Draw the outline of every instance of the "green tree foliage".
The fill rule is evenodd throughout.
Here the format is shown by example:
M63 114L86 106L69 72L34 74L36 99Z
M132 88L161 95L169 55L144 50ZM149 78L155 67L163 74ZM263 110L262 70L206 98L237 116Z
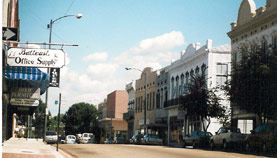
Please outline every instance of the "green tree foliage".
M242 109L248 112L257 114L262 122L268 119L275 119L272 117L276 117L277 109L277 103L276 99L277 93L277 56L276 49L271 46L267 46L265 43L261 45L243 46L239 50L240 58L239 62L233 61L233 64L231 78L228 85L225 89L227 92L233 105L237 105ZM263 121L262 118L266 118Z
M40 138L42 138L44 133L43 133L44 128L45 114L45 103L43 103L40 99L39 104L40 105L36 108L34 118L32 122L33 123L33 127L35 127L35 137Z
M200 117L203 127L204 131L206 131L210 124L210 118L221 118L225 116L226 107L222 106L219 102L223 99L217 95L218 89L219 88L208 89L207 86L207 82L204 74L200 74L202 75L192 75L189 83L186 88L186 95L182 97L182 104L183 104L182 108L187 111L187 116L192 117ZM204 120L208 120L208 123L205 127Z
M66 135L71 134L75 134L73 135L80 133L90 132L96 135L97 136L100 134L97 122L98 114L97 110L94 105L82 102L80 103L78 103L71 106L65 114L63 118L63 122L65 123L65 131Z

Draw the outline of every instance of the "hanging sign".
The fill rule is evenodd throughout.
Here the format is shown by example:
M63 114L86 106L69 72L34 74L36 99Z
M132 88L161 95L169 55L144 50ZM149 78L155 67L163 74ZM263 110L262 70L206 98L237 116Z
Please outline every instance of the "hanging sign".
M45 49L17 48L10 48L7 53L7 64L10 66L17 66L32 67L51 68L62 68L65 64L65 53L63 50L57 49Z
M49 87L59 87L60 77L60 68L50 68L50 78Z

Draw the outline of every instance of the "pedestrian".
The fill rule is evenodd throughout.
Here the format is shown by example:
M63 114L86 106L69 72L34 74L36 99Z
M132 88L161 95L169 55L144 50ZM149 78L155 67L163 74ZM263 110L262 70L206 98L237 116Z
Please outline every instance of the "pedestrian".
M16 127L14 130L14 134L15 138L17 138L19 133L19 129Z

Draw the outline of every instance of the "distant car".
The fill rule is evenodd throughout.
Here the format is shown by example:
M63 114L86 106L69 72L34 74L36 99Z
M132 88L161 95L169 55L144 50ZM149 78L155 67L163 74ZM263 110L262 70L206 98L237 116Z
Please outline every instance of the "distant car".
M269 151L270 150L277 149L277 125L269 124L263 124L265 125L261 125L257 126L254 130L251 130L251 134L246 136L245 141L245 150L248 152L255 150L255 151L259 150L265 152Z
M91 133L83 133L80 139L80 143L85 144L94 143L95 136Z
M52 143L57 143L58 137L56 132L54 131L46 131L45 141L47 144Z
M113 141L114 144L121 144L126 143L126 139L125 141L124 137L115 137Z
M65 141L66 144L75 144L76 142L76 137L73 135L67 135Z
M148 134L144 135L144 136L141 140L142 143L146 144L150 144L163 145L163 140L157 135Z
M193 131L191 134L183 138L183 145L184 147L189 146L193 146L193 148L202 147L208 147L210 139L212 135L210 132L197 131Z
M210 140L210 148L212 148L212 149L217 146L217 147L221 147L225 150L229 148L230 146L237 147L242 147L242 144L245 137L245 135L241 134L240 130L241 129L237 128L221 127L216 133L216 135L213 135Z
M112 144L113 140L112 138L107 138L104 140L104 144Z
M133 137L129 139L129 142L133 144L140 144L141 142L141 138L143 138L143 135L134 135Z

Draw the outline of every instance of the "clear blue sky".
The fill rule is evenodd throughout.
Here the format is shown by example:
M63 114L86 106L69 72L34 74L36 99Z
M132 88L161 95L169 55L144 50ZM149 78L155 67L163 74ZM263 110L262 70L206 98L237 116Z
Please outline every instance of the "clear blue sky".
M91 92L69 84L74 84L74 82L66 81L65 88L60 90L64 93L68 92L66 97L76 97L76 94L87 96L91 95L95 101L103 100L103 95L119 88L124 89L124 83L114 87L110 86L102 92L102 89L97 89L94 85L101 84L105 75L95 72L92 68L99 68L102 64L110 66L120 60L123 52L127 52L132 48L139 47L142 40L158 38L165 34L175 31L181 33L185 43L170 47L169 52L177 53L186 48L189 43L194 43L199 42L204 46L206 39L212 39L214 46L231 43L226 33L230 31L230 23L237 20L237 16L241 0L19 0L20 31L21 41L38 42L48 42L49 36L49 31L47 27L51 19L55 19L65 15L72 14L82 13L84 17L79 20L73 17L63 19L55 23L53 27L53 35L52 42L57 43L61 43L78 44L78 47L68 47L64 48L68 55L71 64L67 65L73 79L75 74L75 76L83 76L83 79L91 82ZM135 72L130 73L119 71L125 66L137 66L126 63L122 65L118 64L108 68L110 69L114 67L118 69L113 71L115 77L119 79L113 83L121 83L137 79L138 74L134 77ZM106 52L108 56L105 60L84 62L83 58L96 52ZM265 5L266 0L255 0L257 8ZM142 61L146 56L140 55ZM75 92L70 95L69 89ZM104 71L103 73L113 74L112 73ZM119 60L114 61L115 57ZM162 63L161 66L167 66ZM121 77L127 74L127 77ZM126 61L126 58L121 59ZM101 93L102 97L98 94ZM164 62L165 64L170 62ZM80 80L81 78L75 78Z

